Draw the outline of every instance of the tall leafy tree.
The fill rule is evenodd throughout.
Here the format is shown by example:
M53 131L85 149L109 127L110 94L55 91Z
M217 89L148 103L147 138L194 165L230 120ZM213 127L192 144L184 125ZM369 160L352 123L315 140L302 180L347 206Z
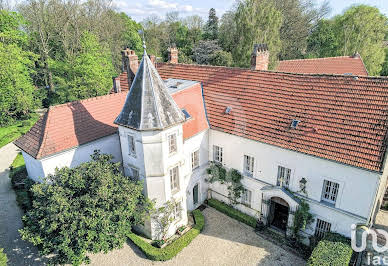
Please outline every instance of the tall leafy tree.
M370 75L378 75L381 71L385 56L383 42L388 29L388 18L380 12L377 8L364 5L357 6L353 6L346 10L344 14L339 15L328 21L321 21L309 37L308 44L308 51L311 56L325 57L326 56L339 56L352 55L357 52L361 55L367 69Z
M109 51L100 45L96 36L91 33L85 32L81 39L81 49L74 61L69 64L62 62L55 63L60 77L66 76L57 82L62 85L58 92L64 101L70 101L80 99L84 99L101 95L107 94L111 88L112 76L114 75L114 71ZM60 71L65 71L65 73L61 73Z
M209 11L208 21L207 22L205 28L204 35L204 39L211 40L216 40L218 37L218 20L219 20L216 14L216 10L213 8L212 7Z
M57 169L54 175L50 175L45 183L37 183L32 188L34 206L23 218L25 226L20 231L22 238L37 246L44 255L51 255L50 260L52 264L69 264L78 265L89 262L86 252L93 253L106 252L122 246L131 230L132 226L140 224L144 221L152 205L142 193L142 184L137 181L132 181L121 173L119 163L111 163L112 156L95 152L92 156L92 161L84 163L74 169L66 168Z
M34 54L25 50L28 36L21 29L25 22L21 16L13 12L2 10L0 12L0 61L2 65L0 69L0 125L8 123L15 119L22 119L27 117L28 115L37 105L34 95L35 90L29 73L33 72L33 63L36 58Z
M362 57L370 75L378 75L381 70L385 55L383 44L388 28L388 20L386 16L381 13L378 8L364 5L350 7L342 16L336 16L335 21L339 38L340 48L339 53L342 55L350 55L359 52Z
M236 37L232 39L236 40L235 47L232 51L233 59L235 64L241 67L248 67L250 64L250 58L254 43L265 43L268 45L270 52L270 67L273 67L276 63L281 48L280 29L282 25L282 15L280 11L276 9L274 3L270 0L241 0L238 4L235 16L236 26Z

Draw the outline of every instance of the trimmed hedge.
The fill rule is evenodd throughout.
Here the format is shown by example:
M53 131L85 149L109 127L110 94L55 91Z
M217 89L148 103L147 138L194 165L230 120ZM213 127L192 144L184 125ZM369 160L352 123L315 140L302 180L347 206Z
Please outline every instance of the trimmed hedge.
M256 227L257 218L256 220L256 218L243 213L236 209L218 200L214 199L209 199L208 201L208 205L225 214L229 216L254 228Z
M0 266L6 266L7 264L8 259L7 258L6 254L3 253L3 249L0 249Z
M339 234L335 233L328 233L318 244L314 249L310 257L307 262L307 266L338 266L349 265L352 255L353 251L350 245L349 239Z
M189 231L179 238L175 240L175 241L164 248L157 248L153 246L134 233L130 233L128 236L131 241L145 254L148 259L156 261L164 261L172 259L174 257L194 239L202 230L204 226L204 217L200 210L195 210L191 213L193 213L195 224Z

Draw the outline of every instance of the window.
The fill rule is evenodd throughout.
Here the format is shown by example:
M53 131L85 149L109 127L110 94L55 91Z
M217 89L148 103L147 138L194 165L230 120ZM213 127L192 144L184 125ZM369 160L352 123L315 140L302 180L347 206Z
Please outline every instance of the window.
M317 218L316 226L315 231L315 235L318 239L322 239L325 235L328 231L329 233L331 229L331 223L321 220Z
M213 149L213 160L216 162L222 163L223 161L223 148L218 146L215 146L214 144Z
M174 207L174 220L181 220L182 218L182 206L181 201L179 202L177 202Z
M168 136L169 149L169 153L171 154L176 152L177 150L177 145L176 134L172 134Z
M129 154L132 155L136 155L135 146L135 141L133 136L132 135L128 135L128 140Z
M278 166L277 187L278 186L286 187L288 188L289 186L291 174L291 169L286 168L282 166Z
M249 207L251 207L251 203L252 193L250 190L246 189L245 188L241 196L241 203L242 203L248 206Z
M130 167L130 177L134 180L139 180L139 170L133 167Z
M170 176L171 188L172 192L174 190L178 190L179 188L179 171L178 166L174 167L175 168L170 169Z
M191 154L192 170L193 170L199 167L199 150L196 151Z
M254 158L250 156L246 155L244 155L244 174L252 177L253 176L254 168Z
M330 203L334 204L336 203L337 195L338 197L339 184L331 181L325 180L324 180L322 196L322 200L327 202Z

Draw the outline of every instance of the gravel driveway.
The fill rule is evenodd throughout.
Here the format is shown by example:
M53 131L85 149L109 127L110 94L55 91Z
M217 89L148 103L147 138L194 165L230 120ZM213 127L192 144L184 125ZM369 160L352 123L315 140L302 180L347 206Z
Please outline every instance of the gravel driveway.
M21 216L23 215L16 202L16 197L11 185L9 174L9 167L18 153L18 148L12 143L10 143L0 149L0 248L4 248L4 251L8 258L8 265L12 266L35 265L41 265L43 264L40 258L39 258L37 249L33 246L25 241L21 240L18 229L22 228Z
M97 254L91 256L91 265L158 265L253 265L266 265L270 266L291 265L295 266L300 265L305 265L305 261L255 234L252 228L233 219L219 212L212 208L206 208L203 212L205 219L205 228L203 232L193 240L191 244L183 250L176 257L169 261L165 262L154 262L146 259L142 253L132 243L126 244L122 249L110 252L107 254Z

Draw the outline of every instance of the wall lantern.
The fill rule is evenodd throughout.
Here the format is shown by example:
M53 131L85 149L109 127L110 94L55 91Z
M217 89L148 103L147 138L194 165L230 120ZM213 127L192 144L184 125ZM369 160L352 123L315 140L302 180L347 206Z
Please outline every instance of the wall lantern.
M305 193L306 193L306 186L307 180L305 178L301 178L299 182L300 190Z

